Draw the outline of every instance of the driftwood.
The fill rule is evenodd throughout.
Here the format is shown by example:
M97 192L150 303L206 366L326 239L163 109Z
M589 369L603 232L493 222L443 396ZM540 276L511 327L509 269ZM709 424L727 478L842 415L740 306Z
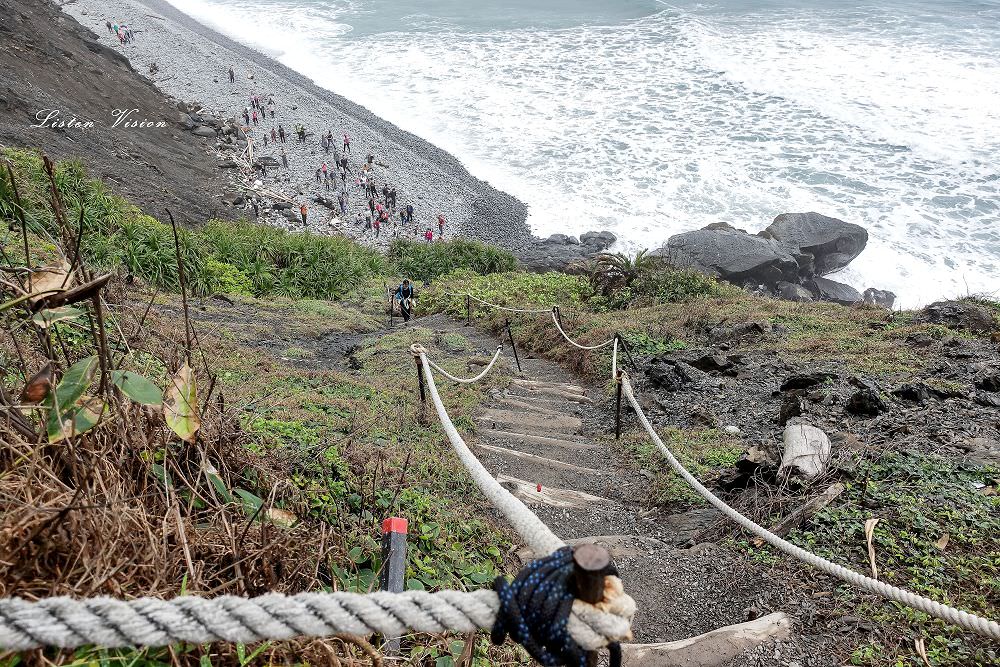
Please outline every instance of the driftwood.
M803 524L819 511L827 506L832 502L845 490L845 486L839 482L830 486L822 493L808 501L782 519L771 528L771 532L781 537L785 536L792 530ZM753 543L759 547L764 541L757 537Z
M652 644L623 644L623 667L714 667L724 665L744 652L772 640L786 639L790 632L790 621L784 613L778 612L745 623L724 627L698 636L672 642Z

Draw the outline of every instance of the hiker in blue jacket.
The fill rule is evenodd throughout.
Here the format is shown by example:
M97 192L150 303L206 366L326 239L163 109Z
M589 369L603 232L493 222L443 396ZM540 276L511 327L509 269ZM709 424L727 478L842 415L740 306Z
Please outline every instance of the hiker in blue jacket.
M398 288L394 296L400 303L400 311L405 323L409 320L412 312L413 302L416 298L415 290L408 279L404 279L402 283Z

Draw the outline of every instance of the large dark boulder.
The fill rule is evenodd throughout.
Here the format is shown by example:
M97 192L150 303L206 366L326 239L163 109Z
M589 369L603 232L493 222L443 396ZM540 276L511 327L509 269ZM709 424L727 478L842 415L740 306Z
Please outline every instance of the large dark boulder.
M837 271L845 267L864 250L868 239L868 233L866 229L858 225L813 212L807 213L787 213L779 215L760 235L765 238L772 239L804 255L810 255L812 259L812 267L807 267L808 261L801 257L799 263L804 270L803 276L824 275Z
M776 284L776 295L782 299L795 302L808 302L814 300L814 295L808 289L803 286L798 284L782 281Z
M863 300L862 294L851 286L828 279L820 277L816 277L806 282L805 285L815 296L818 300L834 302L844 305L851 305L859 302Z
M966 301L940 301L931 304L923 309L915 318L918 323L926 323L941 324L949 328L974 332L991 332L998 328L997 322L990 310L978 304Z
M532 243L517 253L522 267L532 272L562 271L574 273L579 272L584 264L609 248L617 239L612 232L604 231L600 232L588 232L581 235L580 239L560 233L554 234L545 239L535 238Z
M863 294L863 299L866 304L880 306L884 308L891 309L894 304L896 298L896 294L887 290L881 290L874 288L867 288Z
M740 285L750 284L761 285L774 289L779 281L797 282L799 265L787 249L777 242L741 231L724 224L716 224L706 228L670 236L666 245L652 254L666 258L670 264L683 268L692 268Z

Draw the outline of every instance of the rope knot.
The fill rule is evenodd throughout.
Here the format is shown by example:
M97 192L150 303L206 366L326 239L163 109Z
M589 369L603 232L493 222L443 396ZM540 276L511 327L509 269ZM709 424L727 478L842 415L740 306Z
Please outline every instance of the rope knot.
M621 659L619 641L631 640L631 619L635 612L635 603L623 590L616 568L611 564L605 571L604 599L594 605L575 599L574 562L572 547L564 547L543 558L534 560L522 569L513 581L508 583L504 577L498 577L493 583L501 604L490 637L495 644L502 644L508 635L523 646L533 658L546 667L565 665L571 667L586 667L588 652L608 645L611 655L611 667L619 667Z
M419 359L421 355L426 354L426 350L423 346L418 343L413 343L410 347L410 352L414 358Z

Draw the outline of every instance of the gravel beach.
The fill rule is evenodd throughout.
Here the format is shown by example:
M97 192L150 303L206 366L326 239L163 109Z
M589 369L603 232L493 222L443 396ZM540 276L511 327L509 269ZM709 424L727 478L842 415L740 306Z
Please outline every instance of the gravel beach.
M96 33L102 43L124 53L134 67L165 93L207 114L242 124L242 113L254 95L275 101L273 107L264 106L267 117L256 126L255 150L258 158L269 156L281 164L280 147L286 152L289 168L269 167L262 186L295 201L293 209L277 210L268 203L260 209L260 221L290 229L306 229L298 216L298 203L309 206L308 230L323 233L340 233L358 237L368 245L384 247L396 236L421 239L425 230L431 227L436 239L438 213L446 218L444 238L469 237L519 252L532 241L525 204L469 174L456 158L437 147L377 117L368 110L336 94L319 87L301 75L262 54L229 39L159 0L77 0L62 9ZM385 183L397 190L397 208L414 207L414 221L403 229L396 226L398 211L381 231L380 238L356 223L357 214L369 215L367 197L353 181L369 154L374 156L374 173L379 191ZM333 163L334 149L327 153L320 144L322 134L332 131L335 149L339 154L345 133L351 137L351 152L346 154L350 170L347 176L348 213L342 216L336 201L343 187ZM242 210L247 184L236 169L221 169L229 180L232 190L216 194ZM132 43L122 46L104 22L127 24L136 34ZM206 148L219 151L220 163L239 151L213 137L206 137ZM263 145L262 135L280 124L287 132L286 143ZM316 178L316 171L325 160L332 178L329 186ZM299 143L293 133L298 124L307 130L306 142ZM235 83L229 83L229 67L235 71ZM192 182L192 189L211 185ZM328 201L331 207L317 201L317 197Z

